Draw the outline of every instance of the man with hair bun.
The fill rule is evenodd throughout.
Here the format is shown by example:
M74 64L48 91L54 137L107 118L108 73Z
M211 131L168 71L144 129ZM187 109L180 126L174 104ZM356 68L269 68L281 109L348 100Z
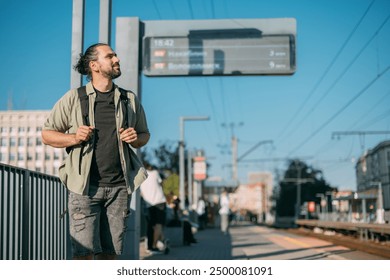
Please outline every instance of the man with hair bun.
M150 137L144 110L137 97L133 92L120 88L112 82L121 75L120 61L116 54L108 44L99 43L90 46L80 57L74 69L83 75L87 75L88 82L85 87L69 90L54 106L44 125L42 132L43 143L57 148L66 148L69 153L63 164L59 168L59 175L62 182L68 189L68 210L73 259L113 259L122 254L126 223L126 219L129 214L129 202L132 194L147 177L147 173L133 149L146 145ZM82 110L86 104L87 109Z

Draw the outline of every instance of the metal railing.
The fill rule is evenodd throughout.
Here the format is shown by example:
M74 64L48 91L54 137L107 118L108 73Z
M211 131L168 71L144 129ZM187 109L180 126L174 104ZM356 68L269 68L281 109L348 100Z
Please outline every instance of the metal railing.
M2 260L53 260L68 259L70 255L70 244L68 232L68 215L65 215L67 203L67 190L61 183L58 177L48 175L37 172L27 170L0 163L0 258Z
M344 222L332 221L306 220L297 220L296 224L300 226L312 228L319 228L327 230L332 230L340 232L355 232L362 239L369 239L369 237L373 237L375 235L380 235L386 237L386 241L390 239L390 224L383 224L361 223Z

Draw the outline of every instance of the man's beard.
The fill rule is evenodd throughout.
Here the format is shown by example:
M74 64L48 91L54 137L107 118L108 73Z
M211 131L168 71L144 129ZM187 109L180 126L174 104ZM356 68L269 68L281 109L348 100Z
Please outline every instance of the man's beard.
M121 72L119 68L118 71L113 71L115 70L111 71L111 77L110 75L111 79L115 79L119 77L120 75L121 77Z
M119 65L117 70L116 71L113 67L110 71L102 71L102 73L106 78L115 79L119 77L120 75L121 77L121 71L119 67Z

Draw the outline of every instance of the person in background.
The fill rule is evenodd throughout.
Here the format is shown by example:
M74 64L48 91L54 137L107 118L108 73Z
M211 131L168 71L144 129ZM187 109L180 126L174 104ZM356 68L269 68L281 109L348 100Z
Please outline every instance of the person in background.
M221 194L220 197L220 205L219 214L221 218L221 225L220 223L222 233L227 234L228 232L229 218L229 214L230 210L229 205L230 204L228 194L226 190L224 189Z
M207 218L206 205L204 200L203 197L199 197L197 205L196 212L198 216L199 230L201 230L205 229L207 221Z
M164 235L164 231L166 212L166 198L161 184L162 180L159 174L158 170L149 164L145 164L146 170L147 168L148 177L142 184L140 189L141 191L141 195L144 200L146 204L147 210L147 248L149 253L156 254L161 253L157 245L159 241L164 242L164 252L168 253L169 249L168 244L168 240L165 239Z
M180 202L181 202L178 196L174 195L173 198L171 206L173 210L174 214L173 220L175 224L178 223L180 223L181 211L180 206Z
M123 89L114 84L113 80L121 75L120 61L116 54L109 45L102 43L90 45L73 68L83 75L87 75L88 82L85 87L69 90L54 106L44 125L42 132L42 143L57 148L65 148L69 154L65 161L59 168L59 177L68 190L68 203L69 225L72 247L73 259L116 259L117 255L121 255L124 247L123 243L125 235L126 221L130 211L129 204L132 194L146 178L147 174L141 162L132 149L144 146L149 140L150 136L143 107L134 93ZM89 110L82 111L83 105L89 106Z

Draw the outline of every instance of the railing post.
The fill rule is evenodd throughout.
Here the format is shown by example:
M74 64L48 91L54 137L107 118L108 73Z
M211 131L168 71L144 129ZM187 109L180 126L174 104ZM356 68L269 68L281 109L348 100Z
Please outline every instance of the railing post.
M23 198L22 199L22 238L21 259L24 260L29 260L30 246L30 229L29 225L30 221L29 217L30 215L30 202L31 198L30 197L29 183L30 171L26 169L23 173L23 182L21 182L22 194Z

